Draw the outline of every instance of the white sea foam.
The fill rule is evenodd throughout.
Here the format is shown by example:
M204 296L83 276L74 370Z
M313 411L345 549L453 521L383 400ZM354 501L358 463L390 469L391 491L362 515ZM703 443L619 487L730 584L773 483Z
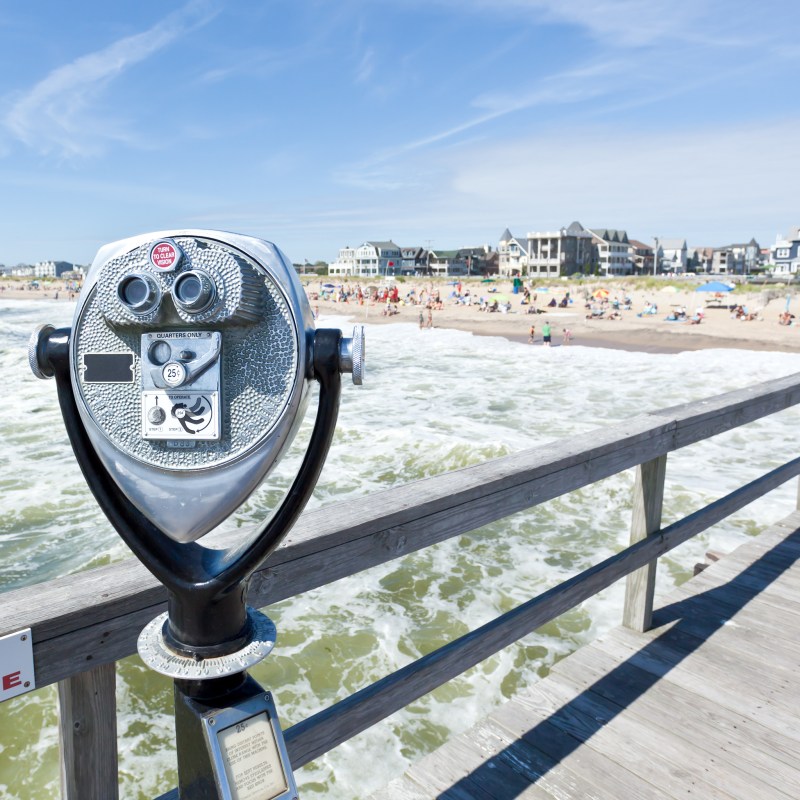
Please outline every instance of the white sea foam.
M311 506L317 508L574 435L591 436L593 430L650 410L708 396L800 370L800 355L719 350L657 355L571 346L548 349L452 331L397 324L367 326L367 380L363 387L344 386L338 429ZM253 675L275 690L284 725L294 723L619 550L627 542L633 475L630 470L479 530L279 604L268 611L278 624L278 646ZM91 499L66 441L52 382L37 381L28 373L24 349L31 330L40 321L69 322L69 306L27 302L0 304L0 362L7 390L0 425L5 444L0 465L0 586L10 588L121 557L126 551ZM619 621L623 587L617 585L298 772L303 797L363 798L454 732L463 730L520 686L532 680L558 658ZM679 518L788 459L798 412L789 410L669 456L664 520ZM120 752L125 796L151 797L175 782L168 682L146 671L133 657L120 665ZM796 487L785 486L662 559L657 590L664 592L685 576L707 549L729 550L765 523L781 517L794 507ZM247 527L290 481L300 455L297 447L266 485L243 507L229 525ZM0 751L0 784L8 785L8 797L57 796L56 768L43 771L36 792L14 785L14 771ZM3 731L16 730L33 708L52 704L52 693L36 694L0 707ZM41 745L31 732L11 735L14 753L56 764L52 735ZM318 325L352 327L345 318L323 317ZM52 724L52 710L36 723Z

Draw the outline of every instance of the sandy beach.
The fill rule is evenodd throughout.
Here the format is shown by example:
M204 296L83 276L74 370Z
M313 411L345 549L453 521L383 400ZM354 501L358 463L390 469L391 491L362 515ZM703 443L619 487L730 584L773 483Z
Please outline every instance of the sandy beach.
M792 325L779 325L779 317L787 308L787 293L791 293L789 311L800 315L800 296L785 287L754 288L748 292L737 291L720 297L695 291L701 282L678 279L653 288L636 287L637 282L620 279L577 283L556 281L548 286L531 288L531 305L522 305L523 294L513 294L511 281L498 280L490 285L472 279L462 284L462 295L468 289L475 303L466 306L450 295L456 289L445 280L433 281L409 277L397 285L401 301L392 305L398 313L384 316L386 302L351 299L347 302L337 302L322 288L330 279L302 279L313 308L320 314L348 315L354 321L375 324L410 323L418 326L421 312L427 325L428 298L438 290L443 306L431 308L432 327L458 329L484 336L497 336L528 344L531 324L535 327L534 346L541 346L544 323L552 325L552 346L564 346L563 329L571 331L571 344L652 352L677 352L707 348L724 348L800 352L800 318ZM35 290L22 289L19 282L0 283L0 299L51 300L66 303L75 298L58 283ZM491 302L496 297L504 298L512 305L508 313L480 311L476 301L482 297ZM702 309L701 324L666 320L678 308L685 308L689 318ZM631 310L619 309L618 318L610 318L614 300L624 301L625 296L631 299ZM728 307L733 304L744 306L754 319L737 319ZM412 289L415 297L424 297L421 305L404 302ZM566 308L548 306L553 299L559 304L569 292L569 302ZM657 305L657 314L641 315L648 303ZM594 295L602 289L608 290L607 303ZM592 312L604 311L603 318L591 317ZM353 279L348 286L353 289L358 283ZM533 305L538 313L528 313Z
M534 345L541 345L544 323L551 323L553 346L563 346L565 328L571 332L571 345L592 346L652 352L677 352L707 348L724 348L800 352L800 325L779 325L779 317L786 310L788 289L781 287L731 293L718 298L714 295L695 291L699 283L677 280L652 290L637 288L618 280L578 284L557 282L545 291L540 288L530 290L538 313L529 313L530 305L521 305L522 294L513 295L510 281L496 281L493 293L478 281L463 284L472 294L489 299L496 295L504 296L512 304L509 313L479 311L477 305L462 305L449 296L454 287L442 282L432 284L408 279L398 287L401 299L413 288L417 297L423 288L439 290L444 307L431 310L433 326L469 331L477 335L500 336L515 341L528 343L531 324L535 327ZM319 294L321 281L306 282L313 307L318 307L320 313L350 314L354 322L365 321L375 324L388 324L399 321L418 325L421 310L427 324L427 308L423 305L396 304L398 314L383 316L385 303L338 303ZM691 318L700 309L703 315L700 324L666 319L682 306ZM627 296L632 300L630 310L620 309L617 318L609 318L615 297L622 301ZM737 319L729 309L732 304L743 305L754 319ZM560 304L568 291L571 301L566 308L548 306L553 298ZM609 290L608 302L604 304L592 295L603 289ZM800 310L800 298L791 293L790 313ZM648 302L657 306L657 314L641 315ZM606 312L602 318L591 317L592 310Z

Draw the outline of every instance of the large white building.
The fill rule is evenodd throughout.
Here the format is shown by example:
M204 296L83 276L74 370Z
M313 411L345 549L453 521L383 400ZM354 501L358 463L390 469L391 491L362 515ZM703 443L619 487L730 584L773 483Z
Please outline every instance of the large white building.
M592 257L592 234L575 220L567 227L562 227L558 231L538 232L528 232L527 237L527 253L528 275L550 277L586 272L591 263Z
M369 241L356 248L348 247L340 249L337 260L329 265L328 270L329 275L348 276L362 276L366 277L383 276L401 272L402 253L401 248L390 240L388 241Z
M596 250L596 263L602 275L628 275L633 273L633 260L630 250L630 243L626 231L611 229L593 229L589 231L593 236L593 243Z

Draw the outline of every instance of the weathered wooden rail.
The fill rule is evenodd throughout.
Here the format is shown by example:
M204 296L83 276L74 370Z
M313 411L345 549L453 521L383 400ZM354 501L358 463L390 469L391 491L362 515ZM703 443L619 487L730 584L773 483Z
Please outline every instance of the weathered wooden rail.
M708 399L633 417L625 422L361 499L304 514L289 537L251 581L248 602L260 608L461 534L633 467L636 471L630 547L449 644L288 729L285 737L295 770L627 575L624 623L636 631L646 631L651 624L656 558L800 473L800 458L794 459L690 515L662 529L661 510L668 453L800 403L800 373ZM135 561L131 560L6 593L0 634L31 627L37 687L59 682L63 794L68 799L117 797L114 662L135 652L137 636L146 623L166 608L164 589Z

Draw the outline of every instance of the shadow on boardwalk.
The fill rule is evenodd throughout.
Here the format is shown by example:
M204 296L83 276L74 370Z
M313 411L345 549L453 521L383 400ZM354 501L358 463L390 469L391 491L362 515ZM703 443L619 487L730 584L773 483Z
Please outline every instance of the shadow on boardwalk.
M727 582L661 608L654 613L653 628L667 627L662 633L654 630L637 651L633 632L612 632L615 653L627 647L630 655L599 678L598 669L586 669L589 656L569 671L582 691L552 712L543 711L543 697L558 698L559 692L547 694L548 677L516 702L537 713L541 721L528 729L517 731L520 740L507 745L437 796L446 800L485 798L511 800L525 793L527 797L550 797L548 774L655 686L687 658L701 649L724 627L800 558L800 529L796 530ZM693 684L702 687L726 677L741 695L755 689L753 662L744 668L741 680L734 674L709 674L692 676ZM691 706L666 705L663 719L654 720L660 735L682 736L680 721L694 716ZM658 775L659 767L652 762L663 759L662 774L670 774L668 754L660 755L655 749L630 755L633 762L652 766L652 773ZM737 772L736 746L725 740L721 759L709 758L720 769ZM762 646L761 658L769 664L769 632L760 632L758 641L742 642L751 651ZM651 775L646 772L646 777L635 779L645 791L628 796L671 796L671 792L659 793L649 782ZM684 792L703 794L703 769L697 781L689 774ZM737 661L736 651L727 646L726 665L720 665L723 670ZM779 594L758 613L766 615L782 602ZM634 739L632 749L654 747L644 736L641 742ZM602 663L604 645L591 646L596 657ZM760 796L785 797L785 793L779 790ZM789 769L796 779L798 766L795 759ZM609 767L628 773L608 759ZM744 782L755 780L751 774L743 774ZM677 730L664 732L675 722ZM583 793L570 793L566 796L583 797ZM606 785L613 782L613 776L606 776ZM489 718L502 719L502 711ZM558 666L554 674L557 683L560 672ZM794 633L788 629L785 636L791 639ZM621 785L619 797L627 796ZM604 777L594 772L602 785ZM718 730L710 736L723 736ZM764 679L771 670L766 666Z

